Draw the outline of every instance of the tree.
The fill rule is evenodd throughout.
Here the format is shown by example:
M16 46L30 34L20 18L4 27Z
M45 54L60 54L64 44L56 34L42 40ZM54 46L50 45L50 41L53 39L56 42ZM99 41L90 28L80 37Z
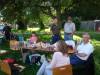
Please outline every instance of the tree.
M83 19L84 20L89 20L100 19L100 13L99 15L100 9L99 11L100 5L100 1L98 0L73 0L73 4L75 4L74 8L75 10L75 12L74 12L77 16L81 16Z
M9 0L5 1L7 0L3 1L4 3L2 6L2 10L3 8L2 12L1 12L5 19L10 22L10 21L14 21L14 20L18 21L21 20L19 21L26 19L24 20L28 19L27 20L33 19L34 21L34 19L38 21L42 29L43 27L44 29L44 25L40 17L40 14L45 14L50 16L51 17L55 15L58 16L59 20L60 23L60 18L62 13L61 12L65 7L66 6L71 2L68 2L72 0L65 0L67 1L61 0Z
M85 0L80 0L82 1L78 0L0 0L0 10L2 11L0 11L3 16L5 20L12 23L16 21L22 21L25 26L31 22L34 21L38 22L39 25L40 23L40 29L43 29L44 28L44 24L41 16L41 14L44 14L50 16L48 17L57 16L59 20L59 23L60 25L63 20L64 19L65 19L67 15L75 16L79 16L79 17L81 16L84 20L97 18L98 20L100 17L99 11L100 5L100 1L98 0L87 0L89 1Z
M43 24L40 18L40 13L39 9L36 4L37 1L33 0L32 1L30 0L11 0L7 1L4 5L2 5L1 9L3 10L1 12L4 17L5 20L11 23L12 22L16 21L18 24L23 24L25 27L28 21L29 22L30 19L37 20L39 23L40 21L40 23L42 26L43 28ZM19 28L21 28L20 26Z

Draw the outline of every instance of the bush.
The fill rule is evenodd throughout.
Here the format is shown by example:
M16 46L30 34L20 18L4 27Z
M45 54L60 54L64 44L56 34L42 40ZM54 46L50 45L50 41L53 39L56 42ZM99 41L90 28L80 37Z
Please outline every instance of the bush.
M73 22L74 22L76 26L76 30L79 31L80 29L80 27L81 21L79 17L75 17L73 18Z

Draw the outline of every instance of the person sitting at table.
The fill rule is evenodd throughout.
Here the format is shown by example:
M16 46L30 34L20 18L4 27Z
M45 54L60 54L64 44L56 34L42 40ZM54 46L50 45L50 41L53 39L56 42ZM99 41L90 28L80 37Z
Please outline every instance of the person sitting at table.
M63 41L58 41L56 44L56 50L58 51L53 54L53 57L50 63L50 60L48 61L45 60L41 67L40 68L37 73L37 75L52 75L52 69L56 67L61 67L62 66L69 65L70 64L70 60L69 56L67 52L68 52L66 43Z
M33 32L30 38L29 37L30 44L33 44L37 42L38 41L38 37L37 37L36 33Z
M70 57L71 63L72 65L83 64L84 64L93 53L94 49L93 45L90 43L90 35L88 33L84 33L83 36L83 40L81 44L77 46L77 50L76 50L75 54Z
M9 34L11 35L10 38L10 49L14 50L18 50L19 42L17 40L17 35L14 33Z
M18 37L19 45L19 49L22 49L24 46L24 38L23 34L19 34Z

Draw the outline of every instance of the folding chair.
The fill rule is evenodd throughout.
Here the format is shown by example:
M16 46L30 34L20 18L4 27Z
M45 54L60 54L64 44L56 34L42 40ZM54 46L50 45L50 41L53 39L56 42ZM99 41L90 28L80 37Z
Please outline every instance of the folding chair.
M7 75L11 75L11 69L8 63L4 62L0 60L0 67L1 71L2 71Z
M72 66L70 65L65 65L67 66L58 67L53 69L53 75L72 75Z
M25 63L27 55L29 55L30 54L28 49L26 49L22 48L21 51L22 59L23 63Z

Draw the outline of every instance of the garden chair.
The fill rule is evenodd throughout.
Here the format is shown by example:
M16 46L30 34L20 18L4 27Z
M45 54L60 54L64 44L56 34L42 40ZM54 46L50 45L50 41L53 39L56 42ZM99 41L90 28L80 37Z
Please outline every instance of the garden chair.
M72 66L70 65L65 65L67 66L58 67L53 69L53 75L72 75Z
M19 75L21 71L22 72L25 68L25 67L19 64L15 63L16 64L12 63L13 64L9 63L6 63L8 62L2 61L0 59L0 67L1 71L5 73L7 75Z
M2 71L7 75L11 75L11 69L8 63L4 62L0 60L0 67L1 71Z
M30 54L28 49L26 49L22 48L21 51L22 59L23 63L25 63L27 55L29 55Z

